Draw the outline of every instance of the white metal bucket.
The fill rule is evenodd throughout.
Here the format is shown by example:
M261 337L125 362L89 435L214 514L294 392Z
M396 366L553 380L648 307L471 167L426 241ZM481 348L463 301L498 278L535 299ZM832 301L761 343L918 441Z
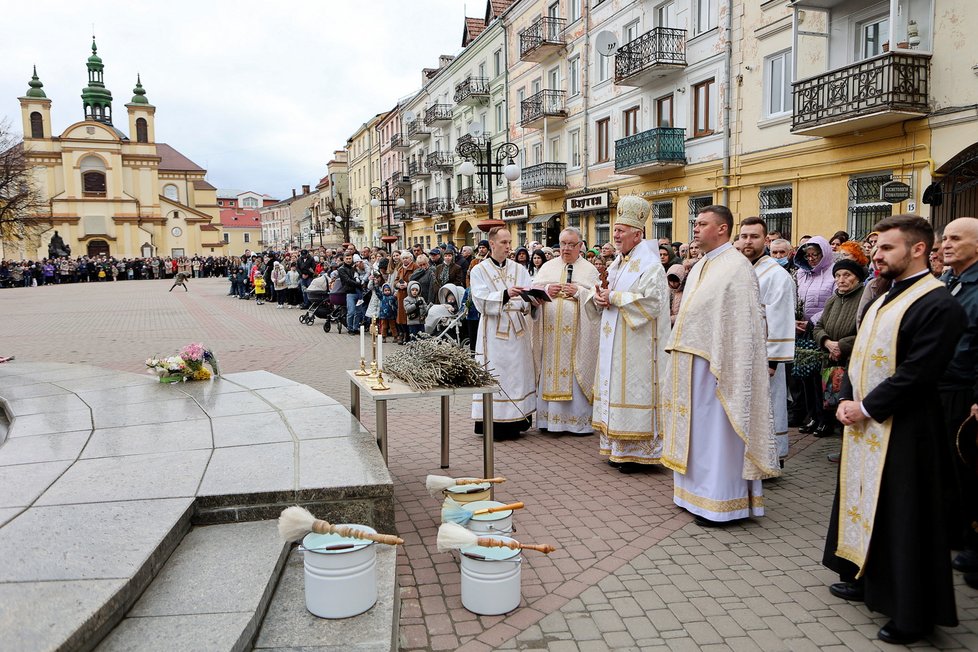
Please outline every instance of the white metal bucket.
M479 615L499 615L507 613L517 608L521 600L521 551L504 548L490 548L478 546L472 546L461 551L461 598L463 606L468 610ZM513 540L506 537L493 537L505 540Z
M505 511L486 514L475 515L469 521L466 527L471 531L480 535L486 534L508 536L513 533L513 510L505 510ZM505 504L498 501L485 500L466 503L465 508L472 511L500 506Z
M464 485L454 485L449 487L443 491L443 495L451 498L457 502L462 503L468 503L476 501L482 501L490 499L490 491L491 483L483 483Z
M310 533L303 538L306 607L311 613L322 618L334 619L351 617L369 610L377 600L376 548L374 542L328 534ZM348 526L372 533L377 533L374 529L367 526L353 524Z

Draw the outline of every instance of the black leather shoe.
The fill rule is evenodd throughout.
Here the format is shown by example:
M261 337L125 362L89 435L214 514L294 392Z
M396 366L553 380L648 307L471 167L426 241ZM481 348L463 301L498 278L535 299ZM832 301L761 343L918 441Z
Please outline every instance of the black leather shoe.
M829 590L832 595L845 600L855 602L860 602L864 601L864 590L861 584L853 582L840 582L829 585Z
M959 572L968 573L978 573L978 551L972 550L964 550L954 557L952 561L952 567Z
M883 641L891 644L902 645L908 645L918 641L925 637L930 632L914 632L901 630L895 626L894 621L891 620L878 631L878 638Z
M644 465L638 463L630 462L621 463L618 468L619 472L626 474L630 474L637 473L643 470Z
M805 434L810 434L816 429L817 425L816 421L813 419L803 425L798 429L800 433Z
M813 436L821 438L830 436L834 434L834 428L829 424L821 424L812 432Z
M978 573L966 573L963 577L965 584L974 589L978 589Z
M621 463L610 460L612 459L607 459L607 464L613 468L619 468L621 465Z
M702 527L715 528L722 528L729 524L728 523L711 520L698 515L694 515L694 523Z

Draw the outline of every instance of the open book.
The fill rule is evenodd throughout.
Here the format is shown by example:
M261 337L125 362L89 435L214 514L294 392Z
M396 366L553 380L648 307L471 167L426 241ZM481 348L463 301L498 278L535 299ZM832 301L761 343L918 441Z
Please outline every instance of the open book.
M551 299L545 290L540 288L531 288L521 292L520 297L525 301L529 303L532 298L536 298L540 303L551 302Z

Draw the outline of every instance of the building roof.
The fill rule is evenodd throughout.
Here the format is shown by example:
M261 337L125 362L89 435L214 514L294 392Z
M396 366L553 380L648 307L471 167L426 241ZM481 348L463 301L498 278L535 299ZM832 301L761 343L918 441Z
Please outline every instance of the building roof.
M478 37L486 27L484 19L466 17L463 34L462 47L466 46Z
M258 210L250 209L237 210L232 208L220 210L221 225L226 228L260 228L261 224Z
M489 0L487 10L487 22L493 18L498 17L503 13L513 4L514 0Z
M170 170L203 172L207 171L167 144L163 143L157 143L157 152L161 159L158 169Z
M217 198L222 199L235 199L242 194L248 191L246 191L235 189L217 189Z
M203 231L219 231L219 229L215 226L211 224L201 224L200 226L200 230Z
M216 190L215 186L214 186L205 180L198 180L193 180L193 186L195 190Z

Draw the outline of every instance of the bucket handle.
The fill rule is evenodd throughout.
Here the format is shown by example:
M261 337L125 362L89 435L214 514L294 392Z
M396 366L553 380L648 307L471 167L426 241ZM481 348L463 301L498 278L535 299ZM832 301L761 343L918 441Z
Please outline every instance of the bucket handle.
M466 554L464 555L471 559L482 561L488 561L504 563L514 563L518 565L522 564L523 559L522 554L513 559L490 559L480 555ZM459 552L459 561L461 564L461 557L464 553Z
M304 552L308 551L312 552L323 551L336 551L356 548L357 544L335 544L330 546L311 548L307 548L301 545L297 546L297 550Z

